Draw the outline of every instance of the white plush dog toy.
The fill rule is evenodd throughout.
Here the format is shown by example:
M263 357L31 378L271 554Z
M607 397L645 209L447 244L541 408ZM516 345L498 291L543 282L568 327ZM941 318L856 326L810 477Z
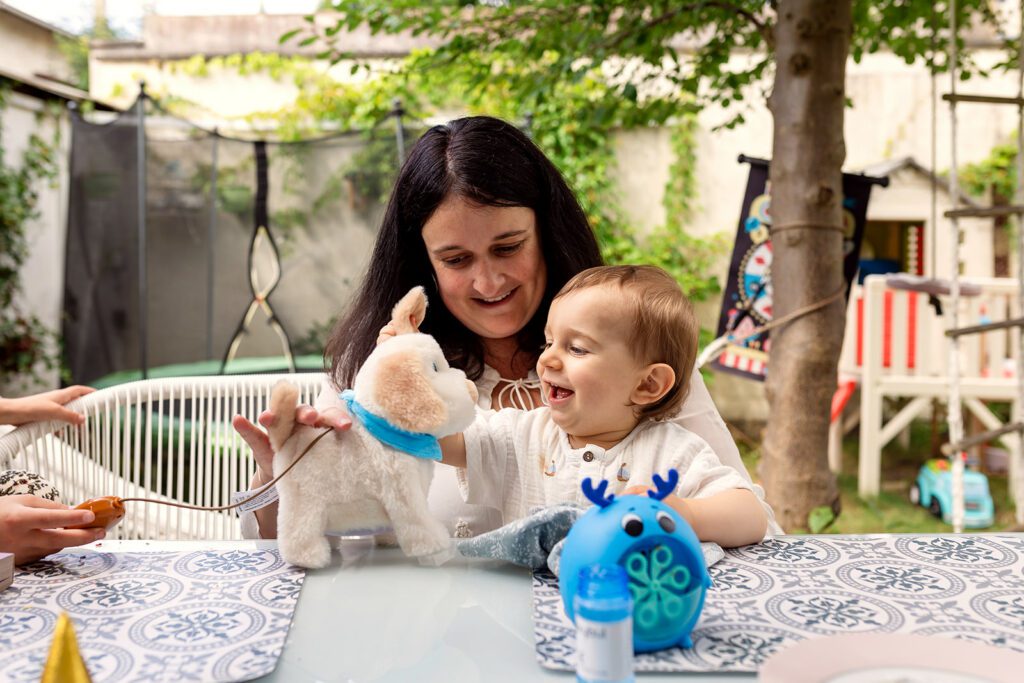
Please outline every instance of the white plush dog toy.
M422 287L415 287L393 308L391 324L399 334L377 346L357 374L352 391L330 392L330 405L342 406L354 421L350 431L325 436L276 484L279 497L278 530L279 546L286 562L315 569L328 564L331 550L325 533L378 533L393 529L402 551L428 564L439 564L452 556L451 542L446 528L429 513L426 496L434 465L432 460L441 460L437 439L464 430L473 422L477 391L462 371L449 367L440 347L431 336L416 332L427 310ZM297 389L284 381L273 389L270 408L279 419L268 431L275 454L273 464L275 476L285 470L321 430L300 426L293 432ZM317 407L328 407L322 393Z

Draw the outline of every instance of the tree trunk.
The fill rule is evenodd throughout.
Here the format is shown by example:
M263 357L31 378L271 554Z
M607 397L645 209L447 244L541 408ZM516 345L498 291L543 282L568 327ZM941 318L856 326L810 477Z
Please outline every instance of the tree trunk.
M829 297L843 287L841 218L842 188L841 168L845 157L843 127L845 99L845 69L852 29L851 0L779 0L775 30L776 74L769 105L774 117L773 155L770 169L773 259L771 274L773 290L773 317L777 319ZM784 530L807 528L809 512L818 506L832 506L838 512L837 485L826 460L831 398L837 386L837 366L843 338L845 301L839 300L773 330L766 390L771 412L764 441L763 480L769 499Z

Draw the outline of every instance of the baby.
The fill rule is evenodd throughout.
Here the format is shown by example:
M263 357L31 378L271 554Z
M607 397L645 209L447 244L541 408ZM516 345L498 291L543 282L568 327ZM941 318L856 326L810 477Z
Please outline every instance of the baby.
M700 539L731 547L755 543L779 531L761 490L721 463L712 449L698 436L667 419L677 413L685 397L696 358L699 328L691 306L674 279L654 266L607 266L588 269L567 282L552 302L545 331L546 344L536 366L547 407L527 412L511 409L480 415L468 431L441 440L444 463L459 466L467 502L500 507L506 524L527 514L533 507L569 502L588 503L581 491L582 479L609 480L609 494L647 493L654 476L675 468L681 476L675 493L663 499L687 520Z

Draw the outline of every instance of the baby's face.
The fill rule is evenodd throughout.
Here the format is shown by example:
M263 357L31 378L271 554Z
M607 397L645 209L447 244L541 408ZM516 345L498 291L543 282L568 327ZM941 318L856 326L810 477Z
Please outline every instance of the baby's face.
M635 358L628 345L631 320L622 301L621 291L611 286L599 286L579 290L558 298L551 305L545 330L546 346L538 361L537 370L554 421L569 434L572 445L577 448L586 442L601 446L620 441L637 423L632 404L633 393L645 375L645 367Z

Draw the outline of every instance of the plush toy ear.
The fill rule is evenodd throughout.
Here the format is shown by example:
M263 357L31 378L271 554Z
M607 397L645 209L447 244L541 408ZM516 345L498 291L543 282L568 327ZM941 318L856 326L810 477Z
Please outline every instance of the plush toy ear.
M397 334L415 333L424 319L427 305L427 299L422 286L415 286L393 307L391 324L395 329Z
M448 412L445 403L436 393L424 375L420 356L414 349L388 355L381 359L377 365L373 401L383 409L384 417L395 426L411 432L428 433L441 426L448 420Z

